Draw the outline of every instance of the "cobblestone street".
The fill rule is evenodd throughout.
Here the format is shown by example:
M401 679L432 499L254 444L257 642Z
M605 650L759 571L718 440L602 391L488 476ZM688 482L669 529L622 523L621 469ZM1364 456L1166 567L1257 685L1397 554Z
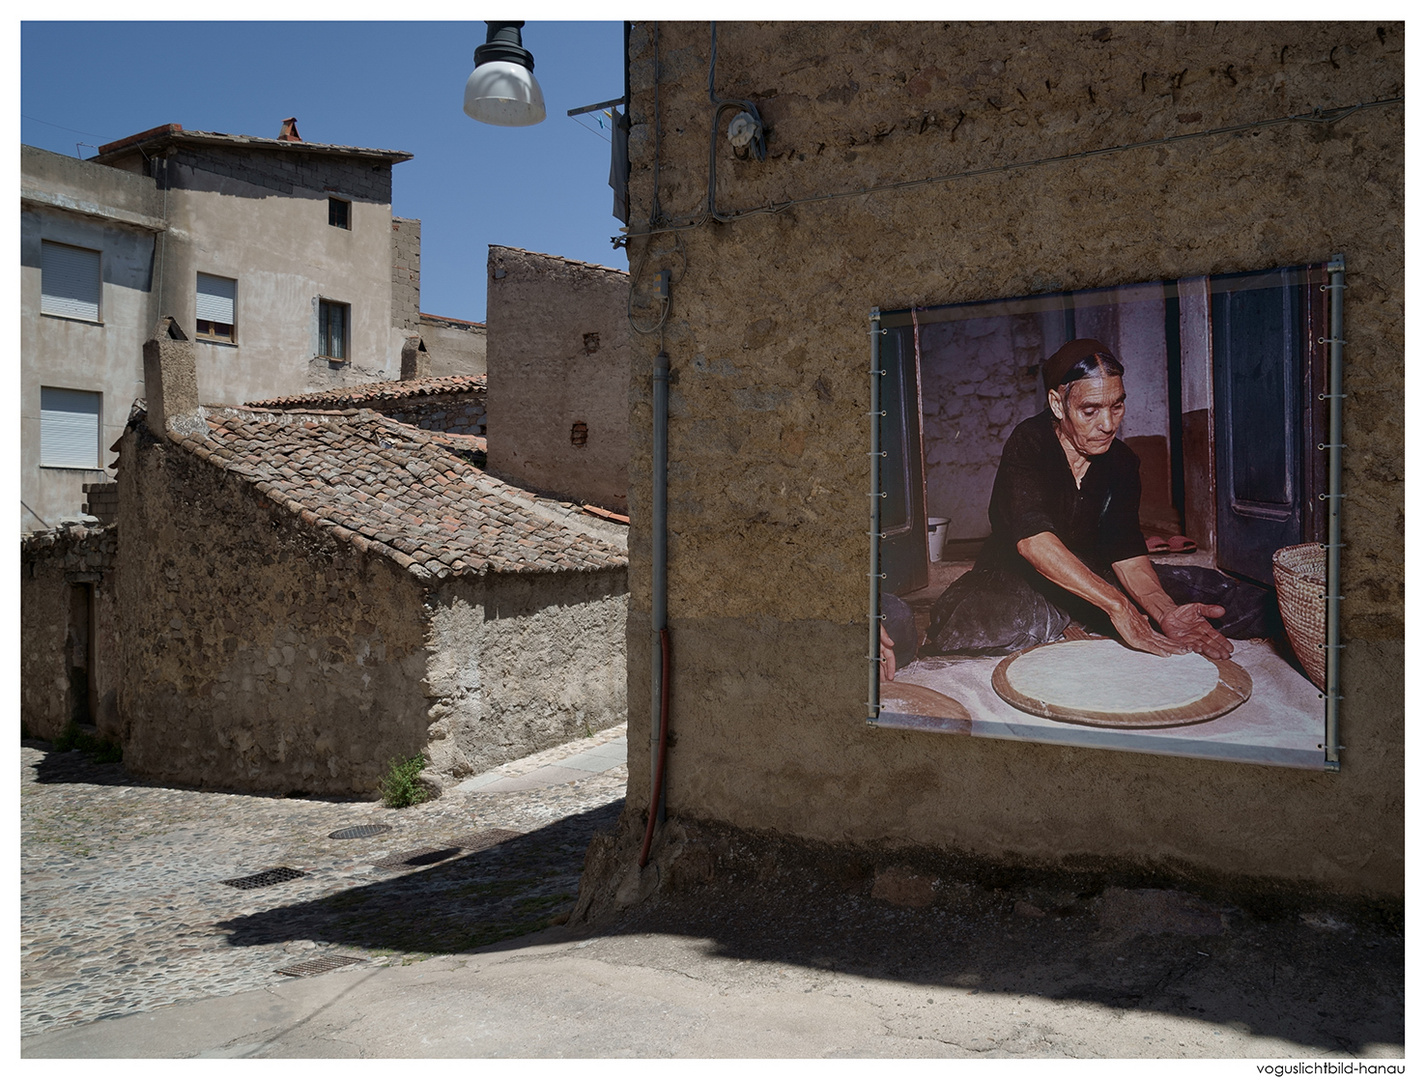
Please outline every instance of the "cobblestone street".
M277 971L303 961L346 960L386 966L472 948L537 929L572 907L588 839L596 829L611 829L623 804L623 726L500 767L422 805L394 811L372 801L266 797L149 786L125 774L122 764L93 764L83 752L53 753L45 742L24 741L21 756L21 1033L23 1038L53 1029L271 985L292 978ZM302 872L301 877L247 890L226 883L279 867ZM336 840L328 834L359 826L387 826L374 835Z

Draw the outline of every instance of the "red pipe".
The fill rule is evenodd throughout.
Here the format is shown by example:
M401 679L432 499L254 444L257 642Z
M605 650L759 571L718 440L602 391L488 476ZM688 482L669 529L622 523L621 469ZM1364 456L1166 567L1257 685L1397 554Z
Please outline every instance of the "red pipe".
M646 866L657 817L657 809L662 798L666 760L670 687L671 647L669 632L666 627L660 629L660 644L662 665L658 755L657 766L648 812L648 822L638 865L641 869Z

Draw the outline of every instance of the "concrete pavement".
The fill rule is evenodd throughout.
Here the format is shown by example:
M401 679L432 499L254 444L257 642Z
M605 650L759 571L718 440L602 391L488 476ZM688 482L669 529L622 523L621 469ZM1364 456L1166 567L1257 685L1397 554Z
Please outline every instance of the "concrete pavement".
M1241 1022L1198 1019L1089 1001L980 990L973 986L932 985L803 965L725 957L712 942L662 933L576 939L555 929L511 947L397 967L348 970L54 1032L23 1041L24 1057L301 1058L386 1057L964 1057L1216 1058L1397 1057L1402 1046L1370 1042L1352 1055L1250 1030Z
M431 804L392 812L371 803L278 799L145 787L110 767L26 745L22 777L22 1056L27 1058L522 1057L1397 1058L1404 1054L1404 941L1390 912L1251 904L1082 877L1054 881L965 879L929 868L871 864L786 841L685 834L682 860L651 864L644 875L667 874L655 896L596 928L557 926L512 937L570 907L591 834L614 828L623 792L622 732L613 730L470 779ZM301 869L305 877L248 892L224 881L275 865ZM347 841L326 834L355 823L391 829Z

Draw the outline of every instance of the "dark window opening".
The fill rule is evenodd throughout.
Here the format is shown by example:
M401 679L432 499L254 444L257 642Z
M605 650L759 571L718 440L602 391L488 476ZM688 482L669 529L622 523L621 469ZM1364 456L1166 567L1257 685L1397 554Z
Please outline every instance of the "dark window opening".
M201 318L197 320L196 329L197 336L231 342L235 339L234 324Z
M319 308L318 355L331 360L346 362L348 358L349 305L325 300L320 300Z
M350 203L346 200L335 198L329 198L329 225L344 229L350 229Z

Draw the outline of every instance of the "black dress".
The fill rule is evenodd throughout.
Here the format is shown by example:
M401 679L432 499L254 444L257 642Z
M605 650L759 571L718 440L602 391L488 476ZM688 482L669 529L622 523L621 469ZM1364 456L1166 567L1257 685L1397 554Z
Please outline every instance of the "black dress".
M1114 633L1105 612L1044 578L1016 549L1019 541L1044 532L1052 533L1091 570L1118 588L1112 564L1148 553L1138 522L1141 489L1138 456L1117 438L1105 453L1093 456L1078 486L1055 431L1053 414L1047 410L1019 424L1006 442L994 482L989 510L992 533L973 568L951 585L932 607L930 626L920 654L1001 655L1059 639L1072 618L1100 633ZM1198 602L1222 604L1230 609L1222 620L1212 620L1227 637L1264 636L1267 592L1204 567L1156 567L1164 590L1176 604Z

